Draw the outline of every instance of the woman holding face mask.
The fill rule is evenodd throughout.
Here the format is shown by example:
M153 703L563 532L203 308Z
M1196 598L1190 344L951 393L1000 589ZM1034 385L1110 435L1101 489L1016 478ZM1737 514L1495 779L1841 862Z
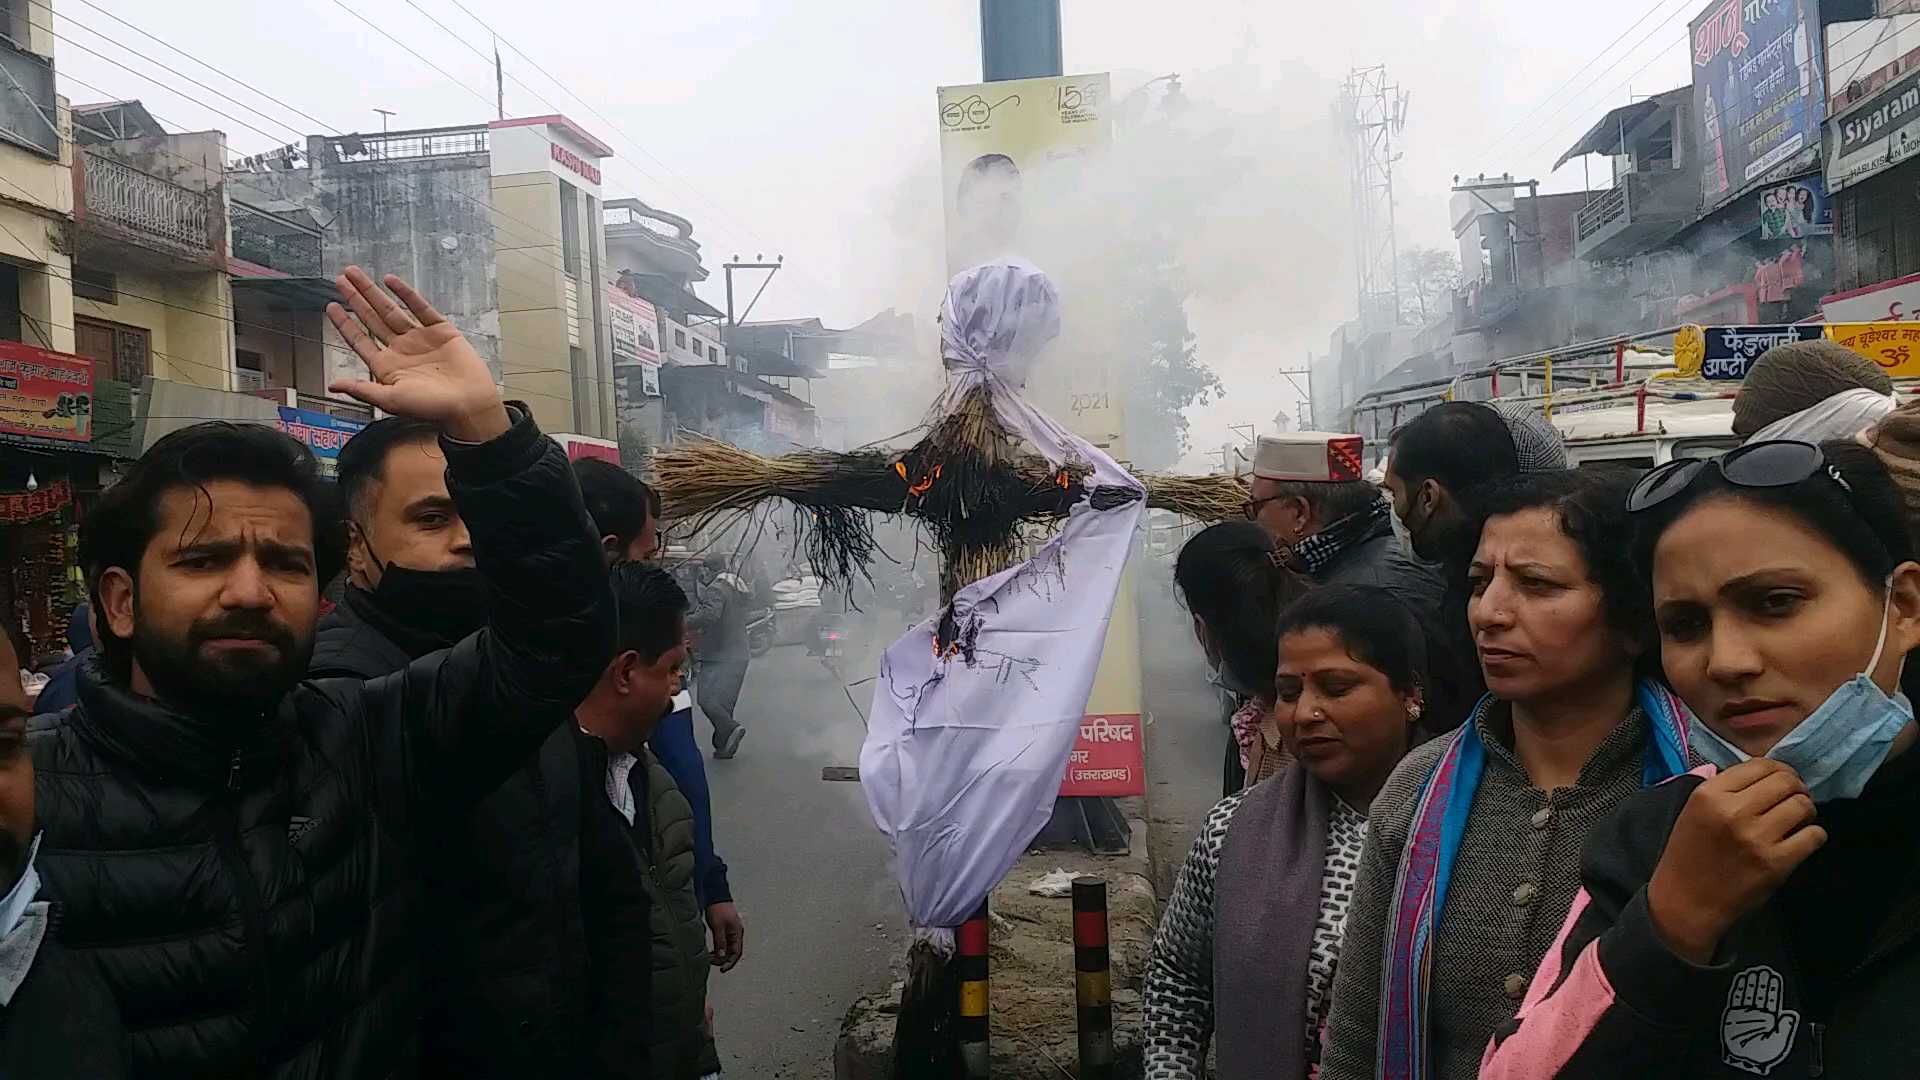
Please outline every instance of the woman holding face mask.
M1911 1029L1920 982L1920 770L1911 705L1898 688L1906 653L1920 643L1920 572L1899 495L1876 453L1853 443L1752 443L1715 462L1677 462L1642 479L1628 503L1642 527L1637 548L1650 575L1666 678L1699 717L1693 744L1712 765L1639 796L1589 841L1580 900L1527 996L1516 1030L1489 1048L1484 1076L1499 1078L1887 1078L1920 1076L1920 1040Z
M1145 1074L1148 1080L1201 1080L1211 1039L1215 1044L1220 1080L1305 1080L1318 1074L1322 1026L1372 799L1418 736L1426 674L1423 633L1403 603L1376 587L1332 585L1312 590L1279 615L1275 718L1293 763L1279 776L1226 799L1213 810L1182 868L1153 943L1145 980Z
M1413 750L1375 800L1335 988L1323 1077L1339 1080L1472 1080L1490 1037L1512 1017L1578 892L1581 847L1589 830L1629 796L1688 767L1680 709L1657 683L1636 676L1651 636L1643 586L1633 571L1623 500L1628 481L1588 472L1524 474L1484 492L1468 578L1467 620L1489 691L1458 731Z

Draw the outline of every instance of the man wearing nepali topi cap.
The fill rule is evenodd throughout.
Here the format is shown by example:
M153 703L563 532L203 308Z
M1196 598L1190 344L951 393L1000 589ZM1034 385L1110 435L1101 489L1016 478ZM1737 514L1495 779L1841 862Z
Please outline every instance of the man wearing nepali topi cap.
M1306 431L1259 437L1256 443L1246 516L1260 525L1289 552L1289 565L1318 584L1355 584L1382 587L1404 603L1427 632L1426 646L1435 686L1428 689L1430 730L1444 730L1459 720L1478 691L1477 670L1470 672L1436 628L1444 625L1439 616L1446 591L1439 568L1412 560L1392 532L1391 503L1382 491L1363 477L1364 438L1357 434Z
M1379 490L1364 479L1362 461L1365 440L1357 434L1308 431L1261 437L1256 442L1247 515L1280 542L1299 552L1303 543L1342 522L1347 531L1308 546L1305 556L1316 561L1302 568L1316 576L1341 555L1368 547L1371 530L1364 528L1371 517L1378 516Z

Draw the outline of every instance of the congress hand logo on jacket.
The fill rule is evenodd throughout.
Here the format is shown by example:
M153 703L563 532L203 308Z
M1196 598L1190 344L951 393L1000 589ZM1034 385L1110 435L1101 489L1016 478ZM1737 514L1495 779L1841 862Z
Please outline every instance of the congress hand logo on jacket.
M1731 985L1722 1019L1723 1059L1728 1066L1765 1077L1789 1056L1801 1020L1799 1012L1782 1009L1783 978L1769 966L1756 966L1742 971Z

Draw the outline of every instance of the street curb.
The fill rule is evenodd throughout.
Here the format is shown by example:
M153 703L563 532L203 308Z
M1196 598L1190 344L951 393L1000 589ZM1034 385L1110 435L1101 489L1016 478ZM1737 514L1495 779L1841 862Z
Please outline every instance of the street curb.
M1101 857L1078 850L1029 851L1009 872L991 899L990 954L992 1073L996 1080L1054 1080L1079 1074L1071 900L1033 896L1026 888L1035 879L1055 869L1102 877L1108 882L1114 1040L1119 1080L1141 1076L1141 987L1158 908L1149 861L1149 826L1143 798L1120 799L1131 833L1129 854ZM889 1080L900 985L857 999L844 1016L834 1054L835 1080Z

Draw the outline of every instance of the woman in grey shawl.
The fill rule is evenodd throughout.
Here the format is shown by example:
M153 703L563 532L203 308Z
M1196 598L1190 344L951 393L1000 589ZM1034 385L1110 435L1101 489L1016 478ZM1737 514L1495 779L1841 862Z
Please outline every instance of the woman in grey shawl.
M1221 801L1210 813L1181 870L1154 939L1145 984L1145 1076L1150 1080L1197 1080L1204 1076L1209 1042L1215 1043L1219 1080L1308 1080L1318 1074L1319 1048L1345 916L1364 842L1368 804L1418 736L1426 664L1423 635L1409 610L1384 589L1335 584L1313 590L1283 610L1279 619L1276 717L1283 741L1296 759L1283 773Z

